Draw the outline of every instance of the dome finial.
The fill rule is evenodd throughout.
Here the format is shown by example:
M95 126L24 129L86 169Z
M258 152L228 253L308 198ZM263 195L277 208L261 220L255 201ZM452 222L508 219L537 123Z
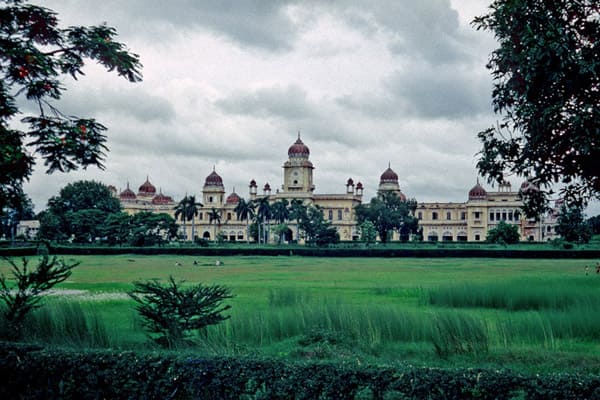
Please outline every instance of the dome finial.
M391 161L388 161L388 168L391 168Z
M300 141L301 138L301 134L299 129L298 131L298 138Z

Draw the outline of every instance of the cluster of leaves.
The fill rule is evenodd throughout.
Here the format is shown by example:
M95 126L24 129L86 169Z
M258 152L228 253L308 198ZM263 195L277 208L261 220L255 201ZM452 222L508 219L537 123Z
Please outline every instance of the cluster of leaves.
M93 243L99 238L111 245L121 245L126 243L136 246L144 246L160 244L164 241L176 237L177 227L175 220L167 214L160 214L148 212L141 212L131 216L121 211L120 202L103 183L91 181L77 181L64 187L57 196L52 197L48 202L48 209L40 214L40 224L39 239L60 240L72 239L76 243Z
M336 228L332 226L331 222L325 220L322 209L312 206L304 208L304 213L299 215L298 225L300 229L304 234L307 245L314 245L321 247L338 243L340 239Z
M514 244L519 243L520 238L519 227L513 224L509 224L504 221L500 221L497 226L489 230L487 234L486 240L490 243L495 243L504 245L509 244Z
M592 237L593 233L593 226L586 220L581 207L569 207L565 204L561 207L557 222L556 229L556 233L560 235L565 241L575 243L588 243Z
M56 171L70 171L91 165L103 168L106 146L105 127L93 119L64 115L56 106L66 89L60 81L69 76L74 79L83 74L84 59L92 59L133 83L141 80L140 63L137 55L130 53L123 44L114 40L116 35L114 28L104 25L88 27L71 27L60 30L56 13L49 9L29 4L21 0L3 0L0 9L0 168L0 210L6 207L17 207L23 196L22 184L31 174L35 160L34 155L26 150L28 146L43 159L49 173ZM21 120L30 128L27 132L11 128L11 121L20 111L18 106L23 101L33 102L40 113L26 116Z
M362 226L366 221L370 221L375 228L382 242L387 244L393 231L398 231L401 241L408 241L411 234L417 233L418 227L418 220L414 216L417 204L415 199L404 200L392 192L388 193L381 193L376 197L372 198L369 204L360 204L355 209L358 224Z
M562 184L561 193L569 206L581 206L591 199L600 197L600 62L600 4L595 0L525 0L521 1L495 0L491 4L489 13L474 20L476 28L492 31L500 47L492 53L488 66L494 78L493 101L495 112L504 117L499 124L478 134L483 146L477 166L481 173L493 181L502 182L506 173L527 177L533 189L522 193L526 201L525 211L528 217L533 217L545 211L554 183Z
M46 255L39 260L37 267L33 270L28 269L29 259L23 258L21 267L11 260L7 260L11 266L11 271L15 282L12 285L4 274L0 275L0 299L5 303L6 307L4 314L7 330L4 334L6 338L14 340L20 338L25 319L30 312L38 307L44 293L59 283L64 281L71 275L72 271L79 263L67 263L63 260L59 260L55 257L50 258Z
M167 284L163 284L157 280L142 282L134 282L134 288L128 295L137 302L136 308L153 340L164 347L172 348L182 344L204 327L222 322L230 317L222 314L231 307L227 305L221 305L222 301L233 297L229 289L220 285L204 286L200 284L188 287L183 287L183 281L176 282L171 275Z
M532 375L510 370L484 369L444 369L401 366L394 368L364 366L359 364L289 363L273 360L222 358L193 358L171 354L98 351L69 352L61 350L2 344L0 348L0 373L4 378L0 386L0 398L12 398L16 392L21 399L108 398L204 399L285 398L305 399L326 398L353 399L363 398L384 399L424 398L431 399L507 399L511 398L542 399L590 399L599 397L600 378L596 375L569 373Z

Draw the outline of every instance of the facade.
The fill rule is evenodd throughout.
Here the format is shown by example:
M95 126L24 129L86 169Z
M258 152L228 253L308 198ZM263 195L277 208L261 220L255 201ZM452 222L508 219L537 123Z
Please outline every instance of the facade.
M28 239L36 239L40 226L40 220L20 220L16 228L16 236L22 236Z
M501 220L506 223L518 226L521 240L546 241L557 237L555 230L557 214L555 210L543 216L537 221L524 218L521 208L523 204L519 197L519 192L512 190L510 183L499 184L499 191L486 191L478 182L468 193L468 201L461 203L446 203L442 202L428 203L418 203L416 214L423 233L423 241L485 241L489 230L495 228ZM523 190L530 185L526 180L522 185Z
M557 237L555 230L557 214L555 210L536 221L523 218L521 210L522 204L517 191L513 191L509 183L501 184L498 191L487 191L478 183L469 191L467 201L457 203L451 202L417 203L416 215L425 241L485 241L489 230L495 228L500 221L518 226L522 240L546 241ZM315 168L310 159L310 150L299 137L288 149L288 158L283 164L283 183L273 194L269 183L265 183L260 192L255 179L249 182L249 200L257 201L267 197L270 204L283 199L288 201L299 200L305 205L319 206L325 217L337 230L342 241L357 240L360 235L356 224L354 208L362 202L364 186L361 182L355 183L351 177L345 182L345 192L330 194L317 194L313 175ZM228 241L247 241L247 221L238 220L235 209L241 199L234 189L228 196L222 178L214 169L206 178L202 189L201 204L193 228L191 221L187 221L185 228L179 220L182 238L198 237L212 241L219 233ZM135 194L128 186L118 194L116 188L109 187L120 200L124 211L131 214L143 211L166 213L174 217L177 204L172 198L157 191L147 178ZM389 166L380 177L378 193L392 192L406 201L406 195L401 191L397 174ZM288 231L285 235L286 241L301 241L295 221L287 221ZM520 189L532 189L526 180ZM397 240L399 236L395 232L391 240ZM271 233L270 241L275 240L275 234Z

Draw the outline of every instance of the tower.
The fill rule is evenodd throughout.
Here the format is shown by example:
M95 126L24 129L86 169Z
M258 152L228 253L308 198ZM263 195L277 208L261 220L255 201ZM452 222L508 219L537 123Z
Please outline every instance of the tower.
M313 172L314 166L309 160L310 150L302 141L300 137L300 133L298 133L298 137L296 141L288 150L288 160L283 164L284 176L284 182L282 188L284 192L293 193L312 193L315 188L313 181Z

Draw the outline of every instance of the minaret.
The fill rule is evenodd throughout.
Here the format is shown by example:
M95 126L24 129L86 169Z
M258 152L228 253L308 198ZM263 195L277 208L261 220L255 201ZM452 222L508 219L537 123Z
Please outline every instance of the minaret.
M283 164L284 180L282 187L284 192L299 193L312 193L315 188L313 181L313 174L314 166L309 160L310 150L303 142L298 131L298 137L294 144L292 144L288 150L288 160Z

